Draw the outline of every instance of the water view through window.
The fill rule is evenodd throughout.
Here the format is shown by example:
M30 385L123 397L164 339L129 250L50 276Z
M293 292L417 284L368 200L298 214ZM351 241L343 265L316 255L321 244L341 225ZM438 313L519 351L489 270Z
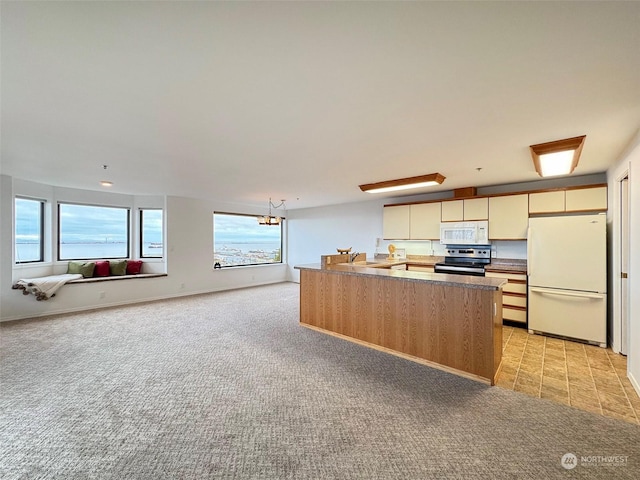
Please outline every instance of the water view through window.
M114 258L129 258L129 209L124 208L59 203L59 260Z
M160 209L140 209L141 249L141 257L163 257L163 211Z
M18 263L35 262L39 262L43 261L43 201L20 198L15 198L15 261Z
M222 266L234 266L278 263L282 263L282 225L272 226L258 225L257 216L221 213L214 213L214 262L218 262Z

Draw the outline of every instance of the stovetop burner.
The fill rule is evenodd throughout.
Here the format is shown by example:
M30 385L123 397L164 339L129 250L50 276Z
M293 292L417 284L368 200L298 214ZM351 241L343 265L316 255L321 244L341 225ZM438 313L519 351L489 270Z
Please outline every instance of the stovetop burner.
M485 266L491 262L491 249L490 245L484 245L482 246L467 246L461 247L451 246L447 246L444 262L437 263L434 268L435 272L444 273L451 273L481 276L485 276Z

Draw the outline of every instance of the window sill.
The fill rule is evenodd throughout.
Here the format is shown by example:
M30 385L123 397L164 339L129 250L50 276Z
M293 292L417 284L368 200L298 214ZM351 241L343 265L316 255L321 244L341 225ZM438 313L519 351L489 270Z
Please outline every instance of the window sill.
M281 266L286 265L283 261L278 263L269 263L259 264L239 265L235 265L223 266L219 268L212 267L212 270L217 271L221 271L237 269L249 268L253 268L268 267L272 268L276 266Z
M68 285L72 284L89 283L94 283L108 281L126 280L133 279L147 278L164 277L168 275L165 273L154 273L150 274L146 274L126 275L114 276L96 277L84 278L67 282Z

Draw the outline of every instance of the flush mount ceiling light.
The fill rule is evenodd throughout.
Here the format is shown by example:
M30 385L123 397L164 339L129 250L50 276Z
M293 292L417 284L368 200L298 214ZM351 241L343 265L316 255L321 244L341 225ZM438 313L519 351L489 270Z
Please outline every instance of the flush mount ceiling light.
M113 185L113 183L111 181L103 180L99 182L101 186L106 187L112 187ZM109 165L103 164L102 166L103 170L107 170L108 166Z
M542 177L565 175L572 173L578 163L586 135L576 137L544 143L530 146L530 148L536 172Z
M376 183L359 185L359 187L363 192L372 193L379 193L411 189L437 185L442 184L446 177L438 173L431 174L406 178L386 181Z
M280 204L276 205L273 204L271 198L269 200L269 216L258 216L258 223L261 225L280 225L283 217L277 216L271 216L271 208L277 209L284 206L286 210L285 199L282 199Z

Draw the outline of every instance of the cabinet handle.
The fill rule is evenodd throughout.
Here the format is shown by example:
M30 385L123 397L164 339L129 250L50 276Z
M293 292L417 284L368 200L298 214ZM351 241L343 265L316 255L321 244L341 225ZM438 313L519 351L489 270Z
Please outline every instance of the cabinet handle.
M529 226L527 229L527 275L531 276L532 272L531 266L531 262L529 260L531 257L531 246L532 242L531 233L531 229Z

